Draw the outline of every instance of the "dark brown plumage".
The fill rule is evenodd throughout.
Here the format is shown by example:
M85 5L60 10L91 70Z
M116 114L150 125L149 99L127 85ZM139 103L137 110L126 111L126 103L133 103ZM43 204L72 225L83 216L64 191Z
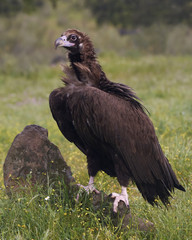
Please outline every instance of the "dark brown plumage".
M116 204L117 205L119 200L125 200L126 204L129 205L126 189L130 180L134 181L142 195L148 202L154 205L156 198L160 198L163 203L167 204L172 191L176 188L184 191L171 167L160 146L152 123L146 113L144 108L131 88L122 84L114 83L108 80L96 58L93 46L88 36L76 30L67 30L60 38L55 41L55 47L62 46L68 50L68 57L70 61L70 66L64 66L65 77L62 79L66 86L55 90L50 95L50 107L53 117L57 123L60 130L67 139L72 142L87 156L88 170L90 180L88 188L94 191L93 180L98 171L102 170L111 176L117 178L122 188L122 192L118 197L116 193L112 196L117 199ZM116 211L118 206L115 206L113 211Z

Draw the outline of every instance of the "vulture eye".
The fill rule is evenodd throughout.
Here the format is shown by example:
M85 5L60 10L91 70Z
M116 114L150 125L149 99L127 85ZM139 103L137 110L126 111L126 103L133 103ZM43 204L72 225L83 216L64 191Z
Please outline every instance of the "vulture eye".
M73 41L76 41L77 40L77 36L75 35L71 35L70 39Z

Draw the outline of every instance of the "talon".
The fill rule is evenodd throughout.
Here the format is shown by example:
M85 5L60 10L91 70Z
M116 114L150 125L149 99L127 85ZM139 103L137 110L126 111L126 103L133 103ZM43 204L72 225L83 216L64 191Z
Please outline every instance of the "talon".
M76 185L78 186L86 191L88 194L94 192L98 194L101 192L99 191L94 187L95 186L91 184L90 186L90 184L86 186L79 184Z
M122 191L121 194L115 193L110 194L111 199L112 198L115 198L113 205L113 210L116 214L118 210L118 205L120 201L123 201L128 209L129 205L128 195L125 187L122 187Z
M76 185L83 189L89 194L93 192L96 192L94 193L98 194L101 192L97 190L94 186L94 177L90 177L90 178L89 182L87 186L84 186L80 184L78 184ZM78 192L76 199L77 203L79 199L79 194Z
M78 203L79 199L79 192L76 197L75 201Z
M98 194L101 192L99 191L94 187L90 187L88 184L88 186L84 186L80 184L77 184L78 186L82 188L82 189L79 190L81 191L83 189L89 194L93 192L96 192L94 193ZM80 194L78 193L75 200L77 201L75 202L78 202Z

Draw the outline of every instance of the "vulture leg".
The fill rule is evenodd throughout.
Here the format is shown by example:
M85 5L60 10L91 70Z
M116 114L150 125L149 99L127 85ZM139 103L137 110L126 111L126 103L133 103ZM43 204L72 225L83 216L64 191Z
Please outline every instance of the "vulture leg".
M95 188L94 183L94 177L92 176L90 176L89 182L87 186L84 186L80 184L77 184L78 186L85 190L88 194L94 192L97 194L101 193ZM79 194L77 194L77 196L76 200L78 201L79 197Z
M118 207L118 203L121 201L123 201L127 207L127 208L129 207L129 203L127 191L126 187L123 187L122 185L122 189L121 194L116 193L112 193L111 196L111 198L115 198L115 200L113 204L113 210L116 214L117 213Z

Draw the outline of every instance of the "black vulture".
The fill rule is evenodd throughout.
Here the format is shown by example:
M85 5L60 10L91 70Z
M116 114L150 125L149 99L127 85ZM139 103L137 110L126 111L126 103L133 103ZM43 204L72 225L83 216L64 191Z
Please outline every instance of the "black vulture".
M114 205L114 210L116 213L119 201L123 200L128 208L129 204L127 190L128 183L132 180L136 185L144 198L152 205L156 204L158 197L166 206L169 202L169 198L174 188L185 191L183 187L179 182L172 168L162 150L155 132L154 127L139 99L130 87L122 84L112 82L106 76L97 60L93 45L89 37L80 31L71 29L63 33L55 42L55 47L63 47L68 50L69 66L63 66L65 75L63 79L65 86L52 91L49 98L50 107L53 117L57 123L59 128L62 133L69 141L74 143L87 157L88 172L90 179L87 187L83 187L88 191L97 191L94 186L94 178L98 171L102 170L112 177L116 177L122 188L122 194L112 193L112 197L115 198Z

